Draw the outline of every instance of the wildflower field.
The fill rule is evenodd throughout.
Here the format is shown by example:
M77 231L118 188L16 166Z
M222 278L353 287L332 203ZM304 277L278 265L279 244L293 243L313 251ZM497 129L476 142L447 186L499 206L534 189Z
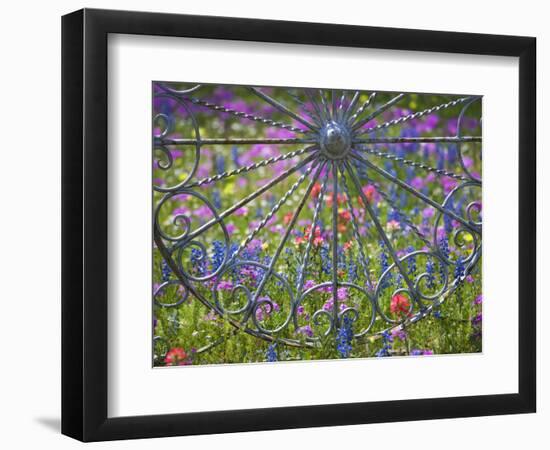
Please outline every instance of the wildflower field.
M153 297L153 366L190 365L450 354L482 351L481 202L481 97L455 95L208 85L156 82L153 86Z

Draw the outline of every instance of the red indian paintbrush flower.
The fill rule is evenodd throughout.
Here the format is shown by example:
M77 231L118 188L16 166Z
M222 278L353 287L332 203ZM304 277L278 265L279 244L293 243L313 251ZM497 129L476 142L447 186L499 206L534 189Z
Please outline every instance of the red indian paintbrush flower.
M169 350L165 357L165 361L166 365L176 366L179 365L188 365L192 363L188 359L187 353L181 348L176 347Z
M408 299L405 295L401 294L395 294L391 300L390 307L390 311L395 314L409 314L410 303Z

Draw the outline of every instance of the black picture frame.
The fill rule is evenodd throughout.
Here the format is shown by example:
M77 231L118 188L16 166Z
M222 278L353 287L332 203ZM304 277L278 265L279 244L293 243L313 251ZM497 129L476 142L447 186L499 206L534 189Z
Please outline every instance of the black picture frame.
M83 441L91 441L311 427L536 412L536 146L536 38L526 37L447 32L232 18L84 9L62 17L62 433ZM107 256L108 252L107 209L108 192L107 175L107 38L109 33L248 41L489 55L515 56L519 58L519 288L518 296L519 364L519 393L462 397L322 405L109 418L107 414L108 387L107 286Z

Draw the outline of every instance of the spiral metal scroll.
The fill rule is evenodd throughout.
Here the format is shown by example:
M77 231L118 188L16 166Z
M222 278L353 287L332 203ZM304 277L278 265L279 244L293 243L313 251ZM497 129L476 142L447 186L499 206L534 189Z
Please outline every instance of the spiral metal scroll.
M449 96L447 101L416 112L403 110L398 106L410 95L338 90L300 89L277 90L274 96L270 88L240 88L256 96L261 113L243 104L241 109L214 101L211 86L158 83L154 84L153 150L155 170L170 173L179 157L187 169L172 184L163 179L154 181L155 202L153 216L155 245L173 276L156 288L152 299L157 307L174 308L191 299L198 301L235 328L263 340L301 347L314 347L325 337L338 332L347 317L354 325L354 339L366 339L415 322L429 314L476 269L481 256L482 229L481 176L472 169L471 159L481 158L481 116L472 125L468 109L481 111L481 96ZM281 148L272 155L207 174L198 172L206 152L212 160L212 148L227 148L237 152L253 145ZM203 114L213 121L231 117L266 128L266 137L231 137L232 129L220 137L205 137L197 116ZM261 210L246 236L235 243L228 223L239 211L265 197L284 182L288 190ZM455 132L445 136L398 134L403 126L444 112L457 123ZM238 179L280 164L284 168L248 194L220 193L216 185L230 179ZM263 261L250 258L250 247L264 230L275 223L279 226L278 241L270 243L271 255ZM422 187L411 182L416 171L449 181L450 187L439 199L430 197ZM442 165L434 167L423 157L428 146L455 152L456 171ZM287 247L300 240L291 276L280 271ZM417 211L432 211L420 220L402 212L403 196L418 205ZM354 275L342 275L342 259L346 257L346 245L353 247ZM394 233L406 233L416 245L405 249L395 247ZM312 284L310 275L317 260L324 261L324 278ZM387 263L379 274L371 268L372 257L386 257ZM163 303L163 291L177 288L179 301ZM406 307L399 315L392 312L391 301L399 295ZM185 122L186 137L173 133L177 121ZM348 242L343 242L340 218L346 217ZM191 203L202 211L198 219L186 206ZM309 231L300 226L302 217L310 217ZM281 224L281 210L291 202L292 206ZM210 251L215 240L218 244L215 262ZM375 205L373 197L383 200L385 211ZM220 194L228 201L220 205Z

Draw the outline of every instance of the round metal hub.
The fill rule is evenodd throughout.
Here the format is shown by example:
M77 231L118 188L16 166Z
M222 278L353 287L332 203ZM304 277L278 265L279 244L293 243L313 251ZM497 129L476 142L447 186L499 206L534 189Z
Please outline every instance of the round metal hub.
M342 159L351 151L351 136L349 130L344 126L336 122L330 122L320 130L320 143L321 149L326 156L331 159Z

